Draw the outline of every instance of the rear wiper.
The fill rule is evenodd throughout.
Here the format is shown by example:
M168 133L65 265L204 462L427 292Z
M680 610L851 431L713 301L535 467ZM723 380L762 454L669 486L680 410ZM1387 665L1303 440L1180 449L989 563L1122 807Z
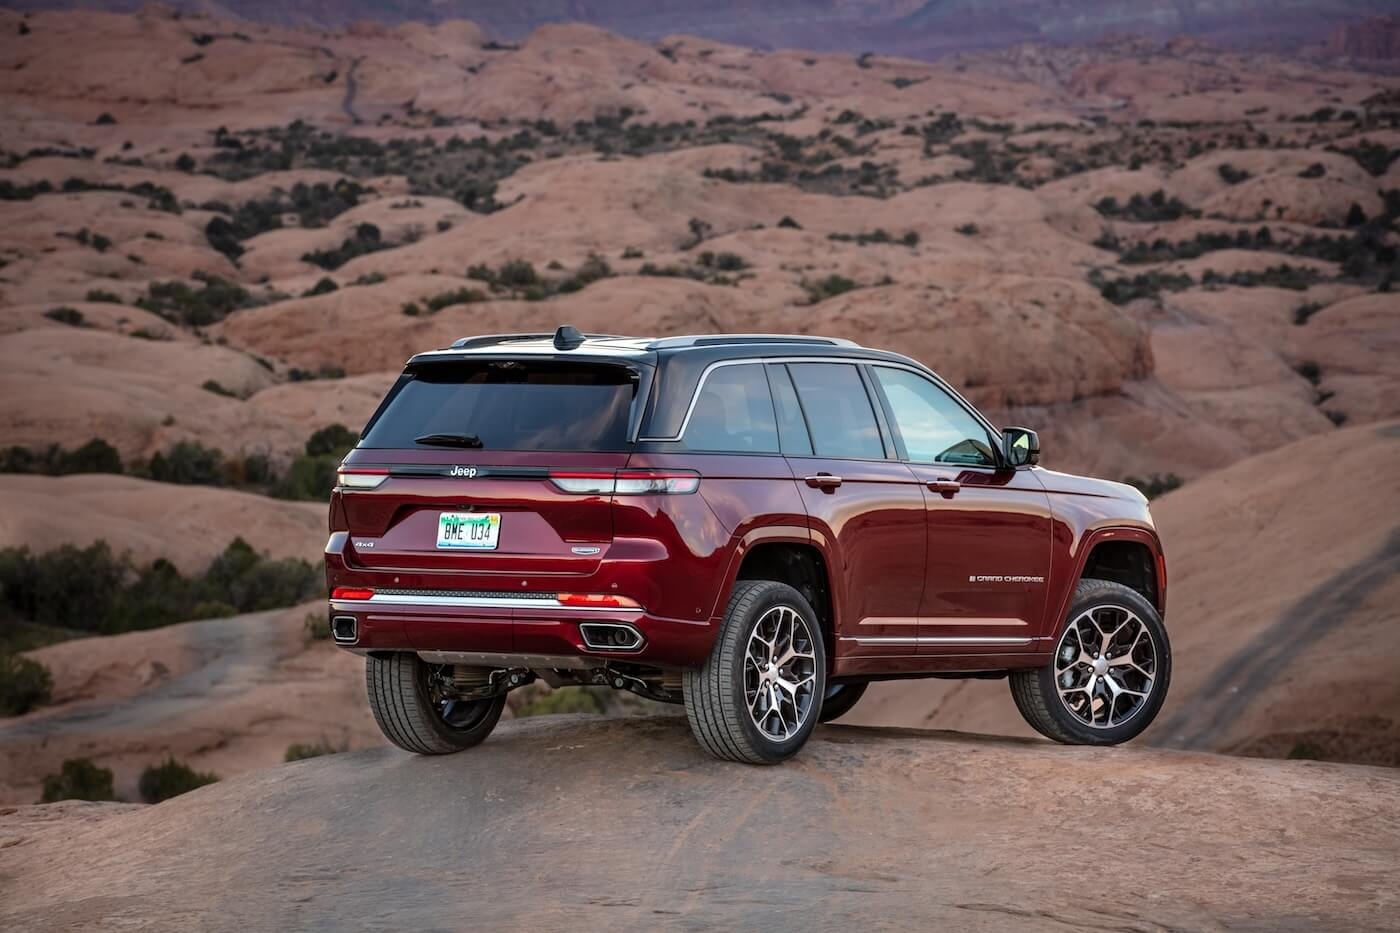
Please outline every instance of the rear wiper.
M415 443L423 445L467 448L476 449L483 448L483 443L477 435L473 434L449 433L433 433L420 436L415 438Z

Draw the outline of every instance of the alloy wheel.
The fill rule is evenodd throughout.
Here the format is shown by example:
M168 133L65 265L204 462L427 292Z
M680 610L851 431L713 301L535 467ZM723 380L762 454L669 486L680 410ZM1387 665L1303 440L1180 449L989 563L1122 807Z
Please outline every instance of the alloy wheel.
M1136 612L1119 605L1102 605L1085 610L1070 623L1061 637L1055 656L1056 689L1062 704L1081 723L1095 729L1115 728L1129 721L1143 709L1152 693L1158 669L1156 648L1146 626Z
M789 606L779 605L770 609L758 620L748 639L744 668L745 696L752 722L766 738L778 742L788 740L799 732L818 702L815 696L816 666L812 632L802 615Z

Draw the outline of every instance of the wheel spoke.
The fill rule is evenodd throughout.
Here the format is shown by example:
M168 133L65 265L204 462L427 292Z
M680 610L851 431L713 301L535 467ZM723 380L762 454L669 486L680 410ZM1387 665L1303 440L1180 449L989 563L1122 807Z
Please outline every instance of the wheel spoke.
M799 733L814 707L819 708L820 704L815 696L817 684L816 657L813 645L813 630L805 618L792 607L780 605L769 609L752 628L746 648L744 672L746 697L751 718L761 733L774 741L784 741Z
M1095 729L1119 726L1131 719L1145 706L1155 684L1156 648L1144 622L1133 610L1119 605L1100 605L1079 613L1067 626L1056 649L1053 665L1057 691L1064 708L1083 724Z

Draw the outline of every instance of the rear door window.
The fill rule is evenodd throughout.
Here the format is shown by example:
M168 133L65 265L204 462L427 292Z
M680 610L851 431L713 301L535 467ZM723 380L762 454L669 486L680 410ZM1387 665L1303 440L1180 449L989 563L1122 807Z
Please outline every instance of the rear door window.
M628 449L628 424L637 384L635 372L624 366L547 361L511 360L499 361L433 362L419 366L402 378L367 429L360 448L475 447L486 450L619 451ZM435 435L462 438L460 443L420 443L417 439Z
M779 445L773 400L762 364L756 363L720 366L710 371L691 411L681 441L687 449L694 451L749 453L778 453Z
M788 365L810 432L814 454L819 457L847 459L884 459L886 454L871 400L856 366L842 363L794 363Z

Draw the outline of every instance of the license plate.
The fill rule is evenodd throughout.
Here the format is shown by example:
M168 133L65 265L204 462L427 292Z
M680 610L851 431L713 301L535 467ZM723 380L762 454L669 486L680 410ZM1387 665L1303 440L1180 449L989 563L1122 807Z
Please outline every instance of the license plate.
M468 513L444 512L439 515L437 542L438 549L469 549L488 550L497 548L501 521L500 513Z

